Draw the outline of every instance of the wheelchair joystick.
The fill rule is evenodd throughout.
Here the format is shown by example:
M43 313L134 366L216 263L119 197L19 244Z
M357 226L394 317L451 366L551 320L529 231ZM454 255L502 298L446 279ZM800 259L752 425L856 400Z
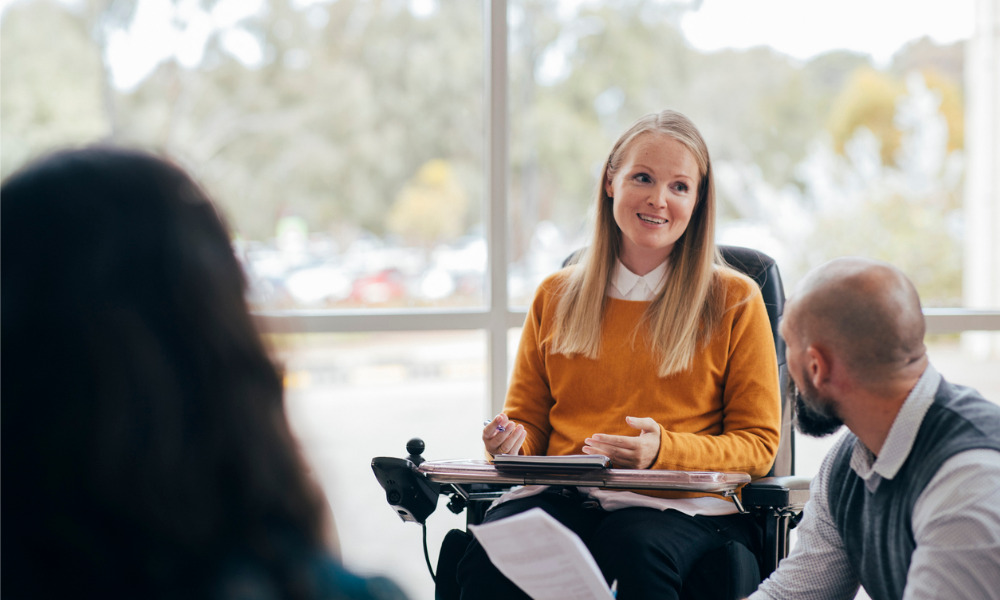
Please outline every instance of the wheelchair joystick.
M422 457L422 453L425 449L425 444L423 440L419 438L411 438L406 444L406 449L409 455L407 458L415 465L419 465L426 460Z
M421 455L425 448L424 442L419 438L413 438L407 442L406 447L409 456L405 459L390 457L377 457L372 460L372 468L379 483L386 493L386 499L403 521L424 523L427 517L435 510L441 486L426 479L424 475L418 472L416 467L425 460Z

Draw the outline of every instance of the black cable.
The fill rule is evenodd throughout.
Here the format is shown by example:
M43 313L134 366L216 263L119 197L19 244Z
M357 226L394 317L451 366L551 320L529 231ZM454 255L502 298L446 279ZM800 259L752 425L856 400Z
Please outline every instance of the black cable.
M436 576L433 570L429 556L427 540L427 530L426 523L421 523L422 527L423 535L423 547L426 564L429 572L433 581L436 583Z

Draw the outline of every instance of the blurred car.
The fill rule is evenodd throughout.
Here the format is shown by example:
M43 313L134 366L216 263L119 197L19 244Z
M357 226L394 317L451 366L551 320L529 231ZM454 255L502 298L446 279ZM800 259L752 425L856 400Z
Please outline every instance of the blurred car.
M389 268L370 275L366 275L354 280L351 292L349 296L350 301L364 305L383 304L404 298L407 294L407 288L405 279L399 269Z
M284 278L284 287L297 305L306 307L327 305L339 302L351 296L353 289L353 284L350 277L337 265L326 263L322 263L294 270Z

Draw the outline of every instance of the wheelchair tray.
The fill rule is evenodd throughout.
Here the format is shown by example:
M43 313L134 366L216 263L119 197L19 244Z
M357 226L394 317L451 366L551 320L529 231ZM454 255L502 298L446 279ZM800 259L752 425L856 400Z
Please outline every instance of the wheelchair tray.
M571 485L617 489L657 489L711 493L729 496L751 481L749 474L726 472L647 470L603 468L569 470L565 469L547 470L535 466L520 471L509 466L499 469L487 460L435 460L421 462L417 470L433 482L444 484L469 484L474 483L520 485Z

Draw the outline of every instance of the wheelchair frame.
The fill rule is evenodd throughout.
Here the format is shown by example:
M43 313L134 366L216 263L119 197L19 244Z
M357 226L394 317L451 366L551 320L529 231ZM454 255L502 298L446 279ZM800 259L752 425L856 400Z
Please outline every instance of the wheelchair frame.
M772 258L756 250L733 246L719 246L719 251L726 264L754 279L762 291L775 343L782 396L781 444L769 476L747 483L741 490L742 500L732 489L719 494L734 500L740 512L752 513L763 531L762 554L757 557L762 581L768 576L788 553L790 532L798 523L809 494L810 479L794 476L794 433L791 426L791 396L786 364L784 343L777 331L784 303L784 292L777 266ZM460 475L442 476L438 466L447 461L424 461L425 444L420 438L413 438L406 445L406 458L377 457L372 460L372 468L378 482L386 492L386 499L403 521L424 525L428 516L435 511L439 496L448 496L447 508L457 515L466 510L466 525L481 523L490 504L512 485L538 483L568 485L581 484L581 476L567 477L565 473L549 473L540 479L537 472L520 478L472 477L463 480ZM638 484L632 482L628 489L692 490L661 482ZM425 527L424 551L428 569L434 577L427 547ZM566 259L564 266L574 263L580 254L579 250ZM586 483L599 485L607 481L598 480Z

